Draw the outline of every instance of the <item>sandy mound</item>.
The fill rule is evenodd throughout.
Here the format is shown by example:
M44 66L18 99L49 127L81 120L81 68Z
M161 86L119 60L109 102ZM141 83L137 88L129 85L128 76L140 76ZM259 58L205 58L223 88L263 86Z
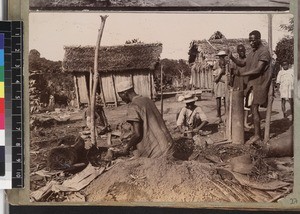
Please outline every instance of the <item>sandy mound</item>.
M194 161L183 161L172 163L162 159L151 159L143 158L134 160L126 160L119 163L114 167L93 181L86 189L85 193L89 202L102 201L137 202L184 202L227 201L230 199L212 183L212 178L216 184L220 177L216 172L209 164L205 164Z

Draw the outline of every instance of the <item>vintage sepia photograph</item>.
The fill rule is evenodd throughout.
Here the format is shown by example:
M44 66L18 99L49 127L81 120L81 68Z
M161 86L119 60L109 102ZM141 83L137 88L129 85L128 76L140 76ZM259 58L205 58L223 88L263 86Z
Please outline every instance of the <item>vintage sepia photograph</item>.
M176 13L101 12L85 13L80 12L48 13L39 12L29 14L29 92L30 114L30 202L93 203L178 203L192 203L196 204L210 202L243 202L247 203L262 202L273 204L283 200L292 193L294 184L293 133L294 35L294 17L289 13L223 14L204 14L184 12Z
M197 9L202 8L202 9L206 8L210 10L224 10L234 10L237 8L244 10L251 10L251 8L255 8L259 10L268 10L272 8L272 10L281 10L289 11L290 0L251 0L253 1L245 0L229 0L225 1L213 0L29 0L29 4L30 10L78 10L87 9L91 10L102 9L115 9L122 8L123 10L130 9L134 8L135 10L162 9L166 9L171 8L173 9L184 10L184 8Z

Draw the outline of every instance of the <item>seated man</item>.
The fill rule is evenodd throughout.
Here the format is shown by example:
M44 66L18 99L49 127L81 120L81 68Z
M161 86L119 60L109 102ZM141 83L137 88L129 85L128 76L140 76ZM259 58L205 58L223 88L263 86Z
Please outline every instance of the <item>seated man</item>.
M176 122L177 126L182 133L192 132L196 134L205 135L209 134L209 132L202 131L203 127L208 124L207 117L201 108L195 104L195 101L199 99L192 94L190 92L182 97L180 101L186 103L186 106L182 108L176 119Z
M156 158L161 157L172 158L173 154L173 140L169 131L163 119L154 102L150 99L137 94L134 89L131 81L124 81L117 84L117 90L118 94L123 101L127 104L127 111L125 119L132 126L130 135L127 137L122 139L122 141L125 145L124 149L117 151L111 151L114 153L107 155L106 160L111 156L115 157L128 155L130 150L134 150L134 155L137 157Z

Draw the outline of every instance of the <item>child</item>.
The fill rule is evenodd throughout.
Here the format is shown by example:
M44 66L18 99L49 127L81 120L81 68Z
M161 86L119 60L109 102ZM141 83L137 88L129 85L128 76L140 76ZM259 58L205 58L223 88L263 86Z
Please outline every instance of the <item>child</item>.
M290 104L290 107L292 115L293 115L293 89L294 73L293 69L291 69L288 62L287 61L283 61L282 63L282 67L283 69L279 71L276 82L279 86L279 90L281 99L281 105L284 119L288 117L285 106L286 102L286 100L288 100Z

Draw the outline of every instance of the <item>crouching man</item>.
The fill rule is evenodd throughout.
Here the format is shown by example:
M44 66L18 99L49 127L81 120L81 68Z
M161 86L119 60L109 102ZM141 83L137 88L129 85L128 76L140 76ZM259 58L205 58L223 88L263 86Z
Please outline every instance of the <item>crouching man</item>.
M189 133L204 135L206 135L210 133L209 131L204 131L203 129L208 123L207 117L205 113L203 112L202 108L196 105L195 102L199 99L192 94L193 93L189 93L179 98L179 101L185 102L186 106L182 108L176 120L177 127L179 128L180 132L184 134Z
M132 125L132 133L128 139L122 141L126 145L122 150L118 151L111 151L113 157L123 156L128 155L130 150L134 150L135 157L139 157L156 158L164 156L172 157L173 153L172 150L173 144L173 140L168 130L160 113L152 100L146 97L139 95L135 92L131 81L123 81L118 84L116 88L119 96L127 105L126 121Z

